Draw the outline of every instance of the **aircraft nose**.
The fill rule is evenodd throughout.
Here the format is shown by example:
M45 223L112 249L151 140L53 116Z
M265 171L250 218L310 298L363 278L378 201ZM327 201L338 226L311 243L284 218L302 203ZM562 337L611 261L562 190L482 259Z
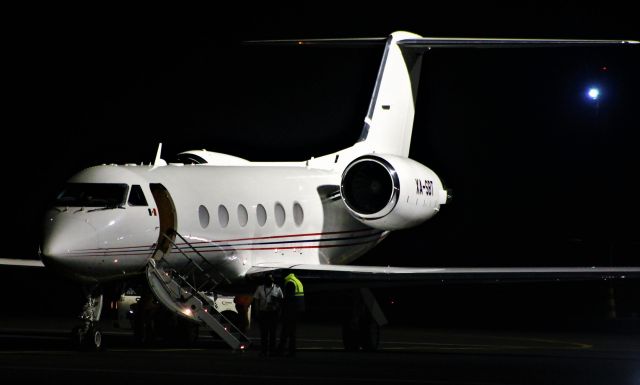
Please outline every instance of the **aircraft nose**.
M92 249L96 249L98 245L97 233L94 227L85 221L64 215L62 215L49 219L45 222L41 257L45 265L61 265L68 268L71 267L78 257L82 256L83 252Z

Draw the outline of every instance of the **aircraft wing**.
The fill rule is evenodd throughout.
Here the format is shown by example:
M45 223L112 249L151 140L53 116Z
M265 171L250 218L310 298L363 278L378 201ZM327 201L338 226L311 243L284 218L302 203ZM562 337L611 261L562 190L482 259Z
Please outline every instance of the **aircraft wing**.
M275 276L285 275L292 272L304 282L305 287L310 286L319 288L364 287L442 284L487 283L545 282L594 281L640 279L640 267L512 267L470 268L423 268L368 266L338 265L297 265L287 266L278 265L254 267L248 271L247 277L251 278L271 273Z
M41 260L27 259L14 259L0 258L0 265L12 266L31 267L36 267L40 268L44 267L44 266Z

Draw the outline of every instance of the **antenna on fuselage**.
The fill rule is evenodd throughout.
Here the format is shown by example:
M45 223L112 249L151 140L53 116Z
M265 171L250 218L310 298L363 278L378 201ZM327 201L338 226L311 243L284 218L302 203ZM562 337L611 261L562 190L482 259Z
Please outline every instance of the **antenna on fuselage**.
M162 144L163 143L159 143L159 144L155 158L154 162L153 163L153 167L151 168L154 168L167 165L167 162L161 158Z

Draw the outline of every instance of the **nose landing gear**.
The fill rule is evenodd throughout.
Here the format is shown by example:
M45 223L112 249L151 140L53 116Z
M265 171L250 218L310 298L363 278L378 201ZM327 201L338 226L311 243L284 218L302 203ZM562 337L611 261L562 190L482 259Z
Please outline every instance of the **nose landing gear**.
M89 351L99 351L103 349L103 335L98 323L101 314L103 301L103 295L91 292L87 294L87 299L80 317L82 324L73 328L70 336L72 345L75 349Z

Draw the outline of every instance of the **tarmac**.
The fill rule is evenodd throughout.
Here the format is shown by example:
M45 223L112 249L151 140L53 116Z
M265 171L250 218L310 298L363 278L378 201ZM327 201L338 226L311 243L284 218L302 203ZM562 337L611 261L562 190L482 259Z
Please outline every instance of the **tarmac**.
M105 350L101 352L79 352L71 348L67 334L76 321L64 318L3 317L0 323L0 376L3 384L22 383L65 383L113 384L132 383L163 384L197 383L248 384L405 384L519 385L532 384L565 384L640 385L640 333L616 330L582 331L538 331L446 329L425 328L414 326L387 326L382 329L380 349L375 352L347 352L342 347L340 326L329 323L303 323L299 325L298 351L295 357L260 357L258 331L253 327L249 334L255 344L247 351L233 352L220 342L203 332L193 346L186 348L160 343L150 347L139 347L134 341L131 332L115 329L107 322L102 324L105 331Z

